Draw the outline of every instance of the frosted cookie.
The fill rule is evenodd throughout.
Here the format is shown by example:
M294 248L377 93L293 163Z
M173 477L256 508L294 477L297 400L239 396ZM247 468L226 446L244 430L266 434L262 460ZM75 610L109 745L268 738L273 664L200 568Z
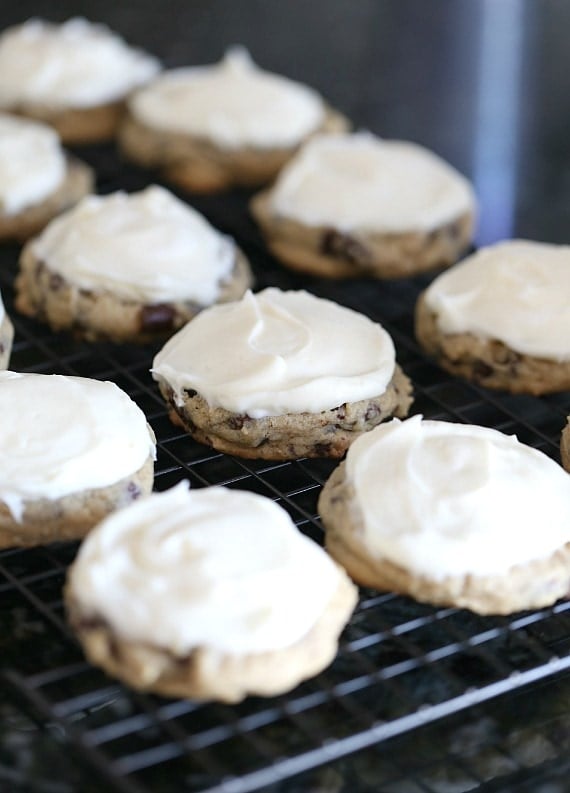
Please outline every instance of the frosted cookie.
M316 544L298 532L287 513L273 501L254 494L217 487L190 492L184 482L167 492L155 494L106 519L86 538L69 573L66 589L67 614L91 662L134 687L167 695L238 702L250 693L267 696L284 692L328 666L336 654L338 638L356 603L356 590L344 573Z
M14 329L11 321L6 312L1 296L0 297L0 369L5 369L8 367L14 334Z
M0 240L24 240L41 230L56 215L73 205L92 189L94 178L90 168L75 158L65 154L56 133L49 127L40 123L0 113Z
M415 416L403 422L395 420L364 435L351 446L346 459L331 476L320 495L319 509L326 532L326 548L358 583L384 590L392 590L429 603L465 607L482 614L503 614L550 605L570 592L570 478L557 463L542 453L518 442L516 438L484 427L429 421Z
M113 383L68 376L0 372L0 528L0 547L28 546L81 537L105 516L151 490L153 478L154 440L143 413L130 398Z
M125 99L135 89L156 75L159 70L159 63L155 58L130 47L116 34L103 25L91 23L81 18L73 18L62 24L55 24L38 19L32 19L21 25L6 29L0 37L0 109L46 122L56 129L65 143L81 144L106 140L113 137L124 111Z
M271 180L300 144L317 131L346 128L347 123L343 117L328 108L319 94L306 86L258 68L243 47L229 49L221 63L209 66L180 68L164 73L149 85L134 94L128 105L129 112L121 130L120 139L125 154L142 167L160 169L166 179L188 190L210 192L226 189L235 185L256 186Z
M153 186L131 195L121 192L105 196L89 196L68 212L53 221L39 236L28 243L21 254L19 274L16 281L16 308L25 314L47 322L53 330L69 330L88 340L107 339L119 342L145 342L172 334L206 306L239 298L251 284L251 274L248 262L232 240L211 227L202 216L163 188Z
M516 240L501 243L481 249L451 270L439 276L420 297L416 309L416 335L423 348L446 370L487 387L502 389L515 393L542 394L570 389L570 247L550 244Z
M306 144L280 173L274 185L254 198L251 207L272 252L287 266L311 274L336 278L367 276L379 278L399 278L452 264L471 242L474 222L475 203L471 186L463 176L434 154L419 145L402 141L382 140L368 133L320 135Z
M240 301L206 310L169 340L153 361L153 374L170 409L171 419L186 429L196 440L228 453L248 458L291 459L302 457L341 457L352 440L392 415L405 416L411 403L411 383L396 363L393 341L383 327L357 312L307 293L268 288L255 295L249 293Z

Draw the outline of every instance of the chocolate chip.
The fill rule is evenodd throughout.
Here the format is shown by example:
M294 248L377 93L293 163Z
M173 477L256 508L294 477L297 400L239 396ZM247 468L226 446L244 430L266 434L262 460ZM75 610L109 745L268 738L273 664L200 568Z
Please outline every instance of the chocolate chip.
M155 304L153 305L147 305L142 307L139 313L140 328L144 331L165 331L173 329L176 312L172 305L168 304Z
M505 347L502 345L494 351L494 359L500 364L507 364L512 366L520 361L521 357L518 353Z
M336 415L339 420L342 420L346 418L346 403L336 408Z
M473 375L476 379L480 379L482 380L487 378L493 374L493 368L483 361L479 360L475 360L473 367Z
M140 497L141 493L140 489L135 482L131 481L127 486L127 490L132 500L134 500Z
M193 398L198 395L196 394L198 393L196 390L192 389L185 389L185 393L188 399L189 398Z
M330 452L332 447L332 443L316 443L313 448L316 455L321 456L328 456Z
M324 234L321 240L321 253L346 260L352 263L364 265L369 263L371 259L369 251L358 241L349 235L343 234L335 230L327 230Z
M227 425L232 429L241 430L246 422L250 421L250 418L246 415L236 415L230 417L227 421Z
M64 282L63 278L58 274L54 273L49 276L49 289L53 291L57 291L63 286Z
M370 404L367 408L365 414L365 421L368 422L376 418L380 415L380 408L374 404Z

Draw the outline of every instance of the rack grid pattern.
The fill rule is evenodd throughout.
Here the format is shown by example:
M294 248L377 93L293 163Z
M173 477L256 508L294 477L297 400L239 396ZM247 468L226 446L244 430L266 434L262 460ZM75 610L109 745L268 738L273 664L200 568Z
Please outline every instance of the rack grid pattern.
M328 670L286 695L270 699L250 698L238 706L167 700L130 691L87 664L66 623L62 603L62 586L77 546L70 543L28 550L13 549L0 553L0 617L3 629L0 688L4 699L23 720L32 744L51 739L64 750L57 779L40 781L33 766L13 771L12 785L40 791L98 790L103 783L111 791L138 793L167 790L236 793L257 790L364 790L347 782L367 748L375 749L375 770L369 789L386 793L447 790L433 769L444 761L456 790L498 790L502 779L525 781L533 767L534 785L567 776L569 739L549 738L544 724L540 733L551 752L522 760L506 738L484 741L486 762L474 761L474 752L453 751L453 736L438 746L438 734L461 732L491 700L517 702L555 678L567 687L570 664L570 601L561 601L551 608L500 618L484 618L456 609L438 609L391 594L362 590L358 608L343 636L338 657ZM303 532L320 542L322 536L315 505L322 485L335 466L331 461L306 459L284 463L242 460L208 450L173 425L148 371L156 348L81 343L17 316L12 304L17 248L3 250L0 283L7 308L16 323L16 339L11 364L15 370L63 373L115 380L143 409L159 440L155 488L162 490L187 477L194 487L219 484L252 490L279 501ZM247 194L191 200L217 226L234 235L253 263L259 288L271 283L286 288L305 288L359 310L381 322L394 338L400 363L415 385L414 411L430 418L486 424L512 434L557 459L559 436L568 411L566 395L539 398L492 393L446 375L422 355L413 338L413 305L427 278L373 284L364 281L328 282L291 275L267 254L247 212ZM123 165L107 147L94 147L82 153L100 172L99 191L141 188L148 177ZM404 760L397 747L412 739L414 747ZM570 734L568 720L550 726L561 735ZM0 752L0 780L9 772ZM333 770L346 760L342 778ZM424 736L429 736L429 752L423 749Z

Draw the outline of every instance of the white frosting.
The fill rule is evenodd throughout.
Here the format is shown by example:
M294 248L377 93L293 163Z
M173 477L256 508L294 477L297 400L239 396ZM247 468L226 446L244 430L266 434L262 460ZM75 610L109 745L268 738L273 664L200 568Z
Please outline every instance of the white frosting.
M368 133L318 135L306 143L280 173L268 197L273 213L298 221L309 226L329 226L344 231L358 229L382 232L428 231L454 220L466 212L474 211L475 202L470 184L462 175L433 153L414 143L380 139Z
M241 301L215 306L204 311L168 341L153 362L153 377L167 382L173 389L177 400L182 403L184 389L195 389L210 405L255 418L288 413L317 412L382 394L394 374L395 352L391 338L381 326L361 314L303 291L283 292L275 288L268 288L255 295L249 291Z
M86 614L103 617L123 639L148 642L182 656L202 645L234 655L283 649L302 639L318 621L339 585L339 571L322 549L298 531L285 511L274 502L257 494L215 487L190 492L184 482L168 491L145 498L105 519L85 540L70 573L70 587Z
M109 196L87 196L72 209L51 222L32 244L35 255L72 284L94 291L110 291L119 297L151 303L165 301L192 300L204 306L215 301L219 295L222 281L229 277L234 266L236 253L233 241L216 231L201 215L163 188L152 186L137 194L116 193Z
M21 519L25 501L45 498L53 500L88 489L107 487L138 471L154 451L154 443L150 435L144 414L128 396L113 383L68 376L0 372L0 497L17 521Z
M65 157L57 134L48 126L35 122L0 113L0 206L2 214L9 215L14 214L40 202L57 190L65 178L66 168Z
M497 339L519 353L563 361L570 361L570 247L518 240L505 242L480 250L435 280L427 290L425 296L427 306L436 314L438 327L446 334L469 333L488 339Z
M422 420L420 415L404 421L394 420L360 436L352 445L347 454L346 475L354 490L354 497L363 515L365 544L377 558L385 558L412 572L440 580L448 576L504 574L510 567L546 558L570 541L570 477L559 465L542 453L496 430L475 426Z
M0 295L0 323L1 323L6 315L5 308L1 294Z
M90 107L118 100L154 76L159 71L159 63L155 58L130 47L117 35L103 25L93 24L82 18L72 18L60 26L34 18L21 25L7 29L0 37L0 106L8 107L24 103L53 107Z
M220 63L212 66L182 68L166 72L151 84L135 94L130 101L131 112L147 126L209 139L222 148L232 149L249 146L263 148L295 146L320 126L324 117L324 105L318 94L308 87L257 68L243 48L232 48Z

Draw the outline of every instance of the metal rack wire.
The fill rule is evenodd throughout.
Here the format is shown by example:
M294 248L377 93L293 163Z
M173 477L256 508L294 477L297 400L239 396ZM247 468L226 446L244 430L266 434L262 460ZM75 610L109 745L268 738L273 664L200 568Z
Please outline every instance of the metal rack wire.
M0 552L0 618L2 625L0 708L5 708L6 735L0 735L0 780L9 779L10 790L71 791L107 790L129 793L170 790L236 793L257 790L366 790L385 791L498 790L519 780L538 792L540 784L567 778L570 721L561 713L544 717L530 738L541 737L544 752L534 751L533 762L513 749L513 725L500 731L495 717L492 737L481 725L490 719L484 703L507 712L527 701L528 692L555 691L570 697L570 602L562 601L551 608L500 618L484 618L456 609L437 609L400 597L363 590L357 610L343 636L338 657L329 669L287 695L269 699L250 698L238 706L167 700L130 691L88 665L65 622L61 593L67 567L76 552L75 543ZM318 493L335 464L323 459L281 463L241 460L211 451L174 427L148 371L156 348L81 343L18 316L12 309L12 287L18 251L11 247L2 252L0 279L4 299L17 327L11 367L17 370L66 373L112 380L128 392L145 412L159 439L155 488L164 489L185 476L195 487L217 484L249 489L278 500L305 533L320 541L321 531L316 511ZM247 194L192 200L219 228L234 235L253 263L258 287L273 284L286 288L305 288L362 311L382 323L394 338L400 363L416 385L414 411L431 418L480 423L501 429L557 458L559 436L567 414L565 395L539 398L491 393L444 374L421 354L412 335L412 314L415 298L428 279L372 284L362 281L334 283L292 275L268 256L247 213ZM95 147L82 153L99 170L99 191L141 188L148 177L123 165L110 147ZM44 751L54 760L50 774L42 772Z

